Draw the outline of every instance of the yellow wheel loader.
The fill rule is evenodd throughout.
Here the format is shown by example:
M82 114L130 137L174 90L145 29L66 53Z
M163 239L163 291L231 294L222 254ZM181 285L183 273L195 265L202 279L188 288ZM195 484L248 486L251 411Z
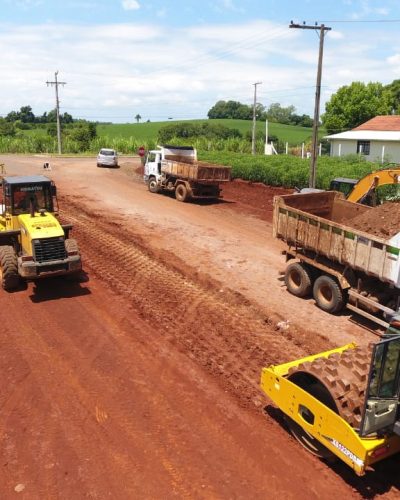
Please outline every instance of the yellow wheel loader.
M42 175L34 176L6 176L2 178L0 208L0 270L1 284L3 289L10 291L18 287L20 279L34 280L51 275L69 275L78 274L81 270L81 258L76 241L69 238L70 225L61 225L55 215L58 208L56 194L56 188L52 180Z
M375 463L400 451L400 321L393 321L380 342L368 348L363 348L352 344L277 366L271 366L262 370L261 379L261 387L264 392L280 409L284 414L292 435L309 451L320 458L328 459L336 456L350 466L358 475L362 475Z

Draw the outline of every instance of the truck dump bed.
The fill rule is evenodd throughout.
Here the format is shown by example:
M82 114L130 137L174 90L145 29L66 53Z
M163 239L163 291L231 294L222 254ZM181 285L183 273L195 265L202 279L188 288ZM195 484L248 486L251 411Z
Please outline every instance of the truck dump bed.
M227 182L231 180L231 167L212 164L195 160L176 161L168 158L161 161L161 172L170 175L184 179L201 183L219 182Z
M354 217L373 208L346 201L341 193L333 192L317 192L319 193L298 194L275 197L274 202L273 235L282 240L295 249L310 251L316 256L321 255L341 264L364 272L369 275L400 288L400 249L386 240L352 228L351 221Z

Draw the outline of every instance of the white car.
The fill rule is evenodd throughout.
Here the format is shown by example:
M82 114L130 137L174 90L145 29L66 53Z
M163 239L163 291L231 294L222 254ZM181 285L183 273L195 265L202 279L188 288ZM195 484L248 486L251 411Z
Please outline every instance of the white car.
M99 152L98 156L97 157L97 167L105 166L118 167L118 157L117 152L113 149L102 148Z

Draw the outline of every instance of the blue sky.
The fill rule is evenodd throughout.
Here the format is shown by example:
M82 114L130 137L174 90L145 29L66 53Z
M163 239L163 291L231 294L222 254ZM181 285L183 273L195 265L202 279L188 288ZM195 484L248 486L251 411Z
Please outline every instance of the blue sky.
M322 97L322 106L337 88L357 80L389 83L400 76L400 8L398 0L303 0L205 0L201 1L155 0L0 0L2 15L0 21L1 116L30 103L36 115L54 108L54 90L47 88L45 81L54 79L54 71L59 70L59 78L68 84L60 90L61 108L76 117L127 123L139 112L143 119L158 120L206 117L208 109L219 99L231 99L252 104L253 81L261 81L257 100L267 107L275 101L285 106L293 104L299 113L313 113L318 45L318 37L314 31L288 29L289 22L324 23L332 27L325 44Z

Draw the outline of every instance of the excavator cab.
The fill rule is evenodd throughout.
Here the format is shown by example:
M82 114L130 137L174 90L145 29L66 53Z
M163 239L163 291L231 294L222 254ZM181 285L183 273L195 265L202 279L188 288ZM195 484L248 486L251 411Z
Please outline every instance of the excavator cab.
M354 179L340 177L332 180L330 184L330 189L328 190L341 192L345 195L346 199L354 188L355 185L357 184L358 180Z
M395 335L387 335L384 339L374 346L370 371L368 381L362 422L360 428L360 436L363 437L373 434L394 433L400 436L399 404L400 392L400 334Z

